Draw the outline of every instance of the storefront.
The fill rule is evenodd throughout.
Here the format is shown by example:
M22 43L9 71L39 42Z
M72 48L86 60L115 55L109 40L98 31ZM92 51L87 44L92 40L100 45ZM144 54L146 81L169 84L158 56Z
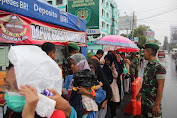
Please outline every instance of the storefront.
M61 64L66 57L67 55L67 47L69 43L74 42L78 44L81 48L81 53L83 53L86 57L86 38L87 40L86 33L86 24L85 20L73 15L66 12L60 10L43 1L39 0L22 0L24 1L16 0L4 0L0 1L0 56L1 54L0 64L1 70L4 70L8 63L7 55L8 51L10 45L41 45L45 42L51 42L55 44L57 48L56 62L60 64Z

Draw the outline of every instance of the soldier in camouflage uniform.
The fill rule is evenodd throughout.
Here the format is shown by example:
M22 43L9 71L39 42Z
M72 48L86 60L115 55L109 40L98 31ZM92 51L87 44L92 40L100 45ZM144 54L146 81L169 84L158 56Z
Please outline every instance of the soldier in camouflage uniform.
M142 101L141 105L142 117L145 118L162 118L161 106L161 102L163 91L165 79L166 70L165 69L159 62L160 61L157 61L155 57L158 49L159 49L159 46L157 44L153 43L147 43L145 44L144 55L144 59L149 61L145 68L144 72L142 88Z

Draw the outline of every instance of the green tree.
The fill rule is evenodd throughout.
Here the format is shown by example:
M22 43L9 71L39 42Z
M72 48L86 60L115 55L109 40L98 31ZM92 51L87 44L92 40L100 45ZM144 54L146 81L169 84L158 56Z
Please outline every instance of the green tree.
M139 38L138 43L138 47L141 48L144 46L142 45L146 43L146 37L144 35L140 35L138 36Z
M152 31L149 26L143 25L139 25L137 29L134 30L134 36L144 35L144 32L147 31Z
M146 38L144 35L144 32L148 31L152 31L149 26L143 25L139 25L137 29L134 30L134 37L138 37L139 38L138 43L138 47L141 48L142 48L142 47L146 42L147 39ZM129 37L133 36L131 35L133 34L129 34Z

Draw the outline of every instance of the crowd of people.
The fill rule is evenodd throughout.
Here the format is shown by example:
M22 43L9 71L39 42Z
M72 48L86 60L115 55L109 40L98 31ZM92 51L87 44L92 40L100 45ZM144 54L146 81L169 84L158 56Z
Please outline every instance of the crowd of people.
M131 91L131 83L136 79L138 71L139 63L136 53L121 53L117 51L110 51L104 56L105 64L100 63L100 60L104 54L104 50L98 50L96 54L87 62L87 60L83 54L79 53L80 47L76 44L70 43L68 49L70 56L65 60L62 68L64 80L62 93L61 95L55 90L51 88L46 88L55 95L48 97L56 102L55 108L56 110L51 117L56 117L57 115L61 118L63 117L72 118L117 118L116 113L116 108L120 105L122 100L124 100L124 94L129 94ZM30 85L21 85L20 89L17 86L17 81L16 81L14 65L10 64L5 81L5 85L3 89L6 93L5 99L8 107L5 116L7 118L14 118L18 117L29 118L36 118L41 117L35 111L39 99L36 88ZM42 45L41 49L50 57L54 60L55 59L56 49L54 44L47 42ZM13 95L7 94L11 92L15 92L21 95L25 98L25 102L21 103L20 102L20 106L11 103L10 98ZM13 96L13 99L18 99Z

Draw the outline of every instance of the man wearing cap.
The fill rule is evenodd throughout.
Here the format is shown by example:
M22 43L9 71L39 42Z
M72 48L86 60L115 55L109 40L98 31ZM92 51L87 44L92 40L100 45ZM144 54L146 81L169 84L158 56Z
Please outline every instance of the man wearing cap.
M146 43L144 47L144 59L148 61L148 63L145 68L144 73L142 87L142 101L141 106L142 116L146 118L162 118L161 106L161 102L163 91L165 79L166 70L165 69L159 62L158 60L157 62L156 55L157 51L159 48L159 46L157 44L153 43Z
M80 47L75 43L70 43L68 49L68 51L70 55L75 55L73 54L79 53Z

